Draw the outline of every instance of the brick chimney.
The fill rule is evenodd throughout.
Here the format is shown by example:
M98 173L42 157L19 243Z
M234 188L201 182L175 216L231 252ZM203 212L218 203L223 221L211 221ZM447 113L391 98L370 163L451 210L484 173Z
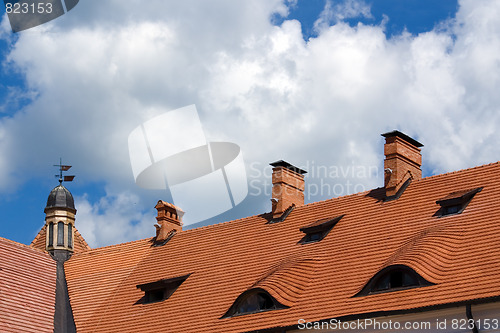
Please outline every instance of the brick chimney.
M381 135L386 139L384 147L384 156L385 154L384 166L386 197L396 196L408 179L418 179L422 178L421 166L422 162L420 148L424 145L399 131L395 130Z
M304 206L304 187L305 189L304 174L307 172L292 165L285 161L281 160L270 164L273 168L272 181L273 186L272 189L272 208L273 218L280 217L283 212L293 204L296 206Z
M182 216L185 214L182 210L174 205L164 201L159 200L155 207L157 210L158 214L156 218L159 225L155 225L156 229L156 240L157 242L166 240L173 230L178 231L182 231Z

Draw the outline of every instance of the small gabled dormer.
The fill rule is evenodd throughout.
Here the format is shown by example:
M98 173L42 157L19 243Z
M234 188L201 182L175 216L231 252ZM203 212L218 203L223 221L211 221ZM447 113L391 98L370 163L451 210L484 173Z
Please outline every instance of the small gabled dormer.
M473 198L476 194L482 190L482 187L479 188L459 191L451 193L445 197L441 199L436 201L436 205L437 204L441 206L436 215L440 217L450 215L458 214L462 213Z
M167 279L163 279L156 281L148 283L137 285L136 287L141 290L145 293L142 299L142 303L147 304L149 303L160 302L168 299L190 275L189 273L188 275Z
M319 220L315 222L300 229L305 235L299 242L300 244L304 244L318 242L325 238L334 226L342 219L344 215L341 215L334 218L327 218Z

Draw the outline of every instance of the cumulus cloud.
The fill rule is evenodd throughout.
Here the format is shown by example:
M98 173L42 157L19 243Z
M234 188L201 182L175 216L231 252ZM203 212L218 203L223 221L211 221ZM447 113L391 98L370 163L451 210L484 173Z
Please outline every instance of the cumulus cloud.
M365 1L355 0L344 0L340 2L335 3L331 0L327 0L324 8L322 12L320 13L319 18L315 21L314 26L317 31L327 28L333 24L338 23L347 19L360 18L373 18L371 11L371 7Z
M75 197L77 212L77 228L84 237L90 247L119 243L125 240L133 240L151 237L154 235L154 212L142 213L138 206L140 199L136 194L123 192L115 196L114 195L103 197L98 202L90 202L87 195Z
M411 35L406 32L388 39L384 33L383 23L349 25L343 20L358 17L370 17L370 7L363 1L328 2L317 23L318 36L304 42L299 21L285 20L279 27L271 24L272 14L287 16L287 3L266 0L249 2L219 1L203 3L151 1L139 11L134 9L140 2L107 1L98 7L85 1L60 19L20 34L3 64L25 74L27 87L37 95L32 102L11 116L0 119L0 181L3 191L20 179L15 172L29 172L37 177L61 155L79 168L79 178L87 182L105 182L107 195L94 203L82 196L78 214L79 230L96 246L153 235L151 208L165 194L140 190L135 186L128 156L127 138L131 131L145 121L163 112L196 103L207 138L212 141L231 141L241 146L249 174L261 195L253 214L268 206L269 176L268 162L283 159L311 170L307 182L315 186L306 197L308 202L381 186L382 140L378 134L397 128L424 143L424 171L428 175L500 160L496 129L500 124L498 84L500 79L500 25L496 19L500 6L497 2L464 0L455 18L426 33ZM122 231L95 230L106 221ZM328 167L327 177L320 167Z

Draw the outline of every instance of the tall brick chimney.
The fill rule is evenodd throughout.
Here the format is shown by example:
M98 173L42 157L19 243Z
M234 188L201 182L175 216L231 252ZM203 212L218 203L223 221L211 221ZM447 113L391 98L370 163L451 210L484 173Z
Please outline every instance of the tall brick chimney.
M305 186L304 175L307 172L292 165L285 161L281 160L270 164L273 168L272 181L273 186L272 189L272 208L273 218L279 217L288 208L293 204L296 206L304 206L304 190Z
M386 197L396 196L405 184L408 179L418 179L422 178L422 174L421 167L422 161L420 149L424 145L399 131L395 130L381 135L386 139L384 147L384 156L385 154L384 166Z
M155 207L157 210L158 214L156 218L159 225L155 225L156 229L156 240L157 242L166 240L173 230L178 231L182 231L182 216L185 214L182 210L174 205L164 201L159 200Z

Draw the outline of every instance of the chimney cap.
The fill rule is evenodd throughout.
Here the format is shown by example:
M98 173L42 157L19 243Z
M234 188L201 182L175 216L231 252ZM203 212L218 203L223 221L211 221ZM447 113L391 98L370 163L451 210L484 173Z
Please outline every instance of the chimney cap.
M422 144L414 139L403 133L397 130L393 130L393 131L382 134L381 135L386 138L393 137L399 137L404 140L413 145L416 147L423 147L423 144Z
M301 169L283 160L281 160L271 163L270 164L271 166L276 167L284 167L290 170L300 174L305 174L308 172L306 171Z

